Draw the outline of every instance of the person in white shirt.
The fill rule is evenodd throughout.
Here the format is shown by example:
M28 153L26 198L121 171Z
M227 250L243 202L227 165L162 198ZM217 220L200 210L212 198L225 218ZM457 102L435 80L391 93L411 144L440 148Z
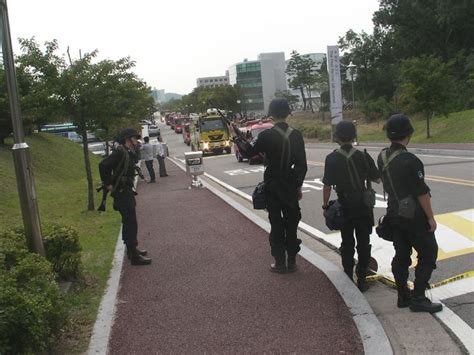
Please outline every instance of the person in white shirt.
M153 167L154 153L153 145L149 143L149 137L144 137L144 143L141 148L142 154L142 158L143 158L150 177L150 183L155 183L156 179L154 169Z
M158 142L156 146L157 150L156 158L157 158L159 165L159 171L160 177L164 177L168 176L167 171L166 173L165 158L165 150L163 146L161 137L158 137Z

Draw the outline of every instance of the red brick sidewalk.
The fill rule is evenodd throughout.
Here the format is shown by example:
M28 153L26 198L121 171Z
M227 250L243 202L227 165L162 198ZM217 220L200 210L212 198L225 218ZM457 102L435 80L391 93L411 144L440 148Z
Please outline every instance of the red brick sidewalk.
M152 266L137 267L125 262L122 275L116 314L109 345L110 354L195 353L260 353L264 352L293 353L355 354L363 352L363 346L351 315L336 290L323 273L301 258L297 259L300 267L298 273L281 275L270 273L268 267L272 260L269 252L268 237L265 232L206 189L188 190L190 179L174 165L168 164L169 177L159 179L156 184L139 183L137 202L140 246L148 250L153 260Z

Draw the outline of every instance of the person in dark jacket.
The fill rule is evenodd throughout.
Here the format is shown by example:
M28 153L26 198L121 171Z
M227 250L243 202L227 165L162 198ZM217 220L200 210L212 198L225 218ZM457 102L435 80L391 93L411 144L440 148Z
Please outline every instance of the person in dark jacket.
M297 227L301 217L299 201L302 197L302 192L301 188L307 171L307 166L304 141L301 133L297 130L290 128L286 120L291 112L287 99L278 98L272 100L269 106L268 115L272 117L275 123L274 127L260 133L252 145L248 142L242 145L246 159L260 153L265 153L265 170L264 175L265 191L268 215L271 226L271 230L269 238L271 253L276 261L270 267L270 271L278 273L293 272L297 270L296 261L296 256L300 249L301 240L297 239Z
M437 227L431 204L430 188L426 184L424 178L425 174L423 164L420 159L406 149L414 130L408 118L401 114L395 114L390 117L386 124L386 133L391 142L391 147L382 150L378 158L378 166L382 177L384 189L388 195L388 204L386 217L392 230L395 255L392 261L392 270L397 287L398 295L397 304L399 308L409 307L413 312L425 312L434 313L442 310L442 305L438 303L432 303L425 295L425 291L432 273L436 266L438 247L434 233ZM414 288L413 292L408 288L407 283L411 261L412 248L416 249L418 262L415 271Z
M135 192L133 189L133 183L136 172L136 164L138 160L136 152L136 148L138 144L138 134L133 128L127 128L122 130L117 138L119 145L110 155L102 160L99 165L99 171L103 184L111 194L114 200L113 206L115 210L118 210L122 217L122 238L127 249L127 253L132 265L146 265L151 263L151 259L146 257L147 252L137 248L138 244L137 236L138 228L136 209Z
M367 271L371 255L370 235L374 224L373 211L373 206L368 206L363 195L367 190L366 181L379 182L379 173L371 156L366 152L359 151L352 146L352 142L357 136L354 124L348 121L342 121L337 124L334 135L341 148L327 155L325 162L323 182L323 210L327 209L332 186L334 186L340 203L343 208L344 216L344 225L341 230L342 243L340 248L342 263L345 272L351 280L353 279L355 246L355 240L357 240L357 246L358 262L356 270L358 288L363 292L369 288L366 282Z

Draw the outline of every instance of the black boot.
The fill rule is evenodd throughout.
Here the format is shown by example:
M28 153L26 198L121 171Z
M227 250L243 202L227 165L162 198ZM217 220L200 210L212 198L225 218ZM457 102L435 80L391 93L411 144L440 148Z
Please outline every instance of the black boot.
M289 272L289 273L297 271L298 268L296 264L296 256L288 256L287 261L287 272Z
M415 296L412 298L410 306L410 310L413 312L424 312L433 313L440 312L442 309L442 304L438 303L434 303L430 300L423 294L424 295Z
M353 268L349 268L348 267L344 268L344 271L351 281L354 281L353 276Z
M133 265L147 265L151 264L152 260L140 254L138 248L137 250L136 246L132 246L127 248L130 253L130 258L132 266Z
M361 292L364 292L368 290L369 288L369 286L366 280L366 275L367 273L365 268L360 268L358 267L356 271L357 277L357 286Z
M398 295L397 300L397 307L400 308L405 308L409 306L410 306L412 299L412 292L406 285L401 287L397 288Z
M147 250L141 250L137 248L136 247L137 252L142 256L146 256L148 254ZM131 251L129 247L126 248L127 253L127 257L130 261L131 257Z
M287 270L285 261L285 257L275 257L275 263L271 264L270 269L271 272L278 273L283 274L281 273L286 273Z

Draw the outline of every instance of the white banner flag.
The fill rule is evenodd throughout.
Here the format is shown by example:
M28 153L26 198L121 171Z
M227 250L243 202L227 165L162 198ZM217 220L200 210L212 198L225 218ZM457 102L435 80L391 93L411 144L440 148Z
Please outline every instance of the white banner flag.
M338 46L327 46L327 66L329 78L331 122L334 126L343 119L343 107L342 103L341 80L339 50Z

